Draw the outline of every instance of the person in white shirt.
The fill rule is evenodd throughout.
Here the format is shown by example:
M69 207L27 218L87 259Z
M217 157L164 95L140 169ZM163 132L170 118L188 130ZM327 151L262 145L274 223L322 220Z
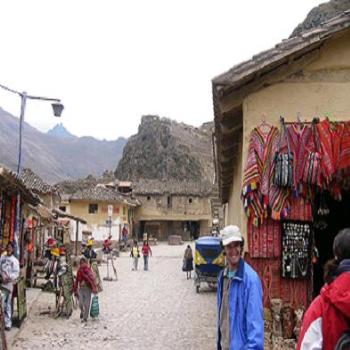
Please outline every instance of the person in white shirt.
M3 300L4 306L4 310L5 330L10 330L12 326L12 298L13 286L19 276L19 262L17 258L13 254L13 246L11 242L9 242L6 247L7 255L0 257L0 271L1 289L4 295Z

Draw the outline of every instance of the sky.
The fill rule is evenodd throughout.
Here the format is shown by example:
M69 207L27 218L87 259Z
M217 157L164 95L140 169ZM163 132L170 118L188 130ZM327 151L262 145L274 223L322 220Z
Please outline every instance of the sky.
M171 0L73 0L21 0L2 0L0 4L1 19L0 24L0 83L18 91L25 91L29 94L61 99L65 107L61 118L54 117L49 103L40 101L28 101L25 113L25 121L45 133L57 123L62 123L72 133L78 136L93 136L99 139L113 140L121 136L127 137L136 133L142 115L153 114L197 126L213 119L211 79L241 62L287 38L312 8L323 1L317 0L296 0L292 1L270 0ZM0 107L16 116L20 114L20 97L0 89Z

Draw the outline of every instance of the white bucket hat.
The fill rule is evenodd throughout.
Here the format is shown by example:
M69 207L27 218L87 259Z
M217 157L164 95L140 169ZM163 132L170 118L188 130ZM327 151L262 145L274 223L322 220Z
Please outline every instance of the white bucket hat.
M231 225L227 226L222 230L220 232L221 237L223 246L225 246L231 243L232 242L241 242L243 241L243 237L238 226L234 225Z

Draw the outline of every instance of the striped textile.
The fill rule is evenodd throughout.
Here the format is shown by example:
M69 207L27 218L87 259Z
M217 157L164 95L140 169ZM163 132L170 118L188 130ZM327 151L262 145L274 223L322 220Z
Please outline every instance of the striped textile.
M309 152L308 147L310 147L310 142L313 143L312 130L311 126L306 124L302 125L298 123L293 123L287 127L288 136L289 136L291 152L293 153L294 157L294 163L293 186L293 193L298 194L302 191L301 186L303 171L305 164L305 160Z
M272 258L281 256L281 226L280 222L275 221L269 218L258 227L254 226L252 223L248 223L248 241L249 253L251 257L256 258Z
M332 179L335 173L335 167L333 155L333 145L332 141L333 135L331 131L331 126L329 121L330 120L326 119L316 125L317 135L319 139L322 156L321 165L321 176L322 176L321 180L324 187L329 187Z
M270 216L277 220L283 216L286 200L289 194L288 189L275 186L272 182L274 171L274 159L278 146L279 136L279 132L277 128L271 125L267 131L262 131L262 124L253 129L251 133L248 153L248 157L244 172L242 193L243 205L250 222L257 226Z
M345 123L344 124L344 130L340 148L340 153L337 170L337 182L343 189L348 190L350 189L350 121Z

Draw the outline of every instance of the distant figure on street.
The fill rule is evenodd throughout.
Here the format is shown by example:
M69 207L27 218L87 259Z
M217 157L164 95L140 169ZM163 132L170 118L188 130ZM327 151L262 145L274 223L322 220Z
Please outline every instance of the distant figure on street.
M11 242L9 242L6 247L7 255L0 256L0 269L1 289L4 295L3 297L5 328L7 331L11 329L12 325L12 300L13 286L19 276L19 262L17 258L13 254L13 246Z
M301 333L298 340L297 350L312 350L316 349L333 350L345 350L349 349L350 339L349 327L350 327L350 234L350 227L340 231L336 236L334 240L333 247L334 259L327 262L325 266L325 284L321 290L320 295L315 298L304 315L301 329Z
M140 257L140 253L137 241L135 240L131 249L130 257L134 258L133 259L133 265L132 269L133 271L137 271L138 267L138 260Z
M112 251L112 235L109 235L107 239L104 240L103 245L103 253L106 254L110 254Z
M126 226L127 225L124 225L122 231L122 240L124 241L125 245L126 245L128 238L128 230Z
M193 269L193 255L192 250L190 245L188 245L184 253L183 266L183 271L186 271L187 279L191 279L191 272Z
M93 272L90 267L86 258L82 257L80 260L80 266L77 272L77 276L73 288L75 296L79 299L79 307L81 311L80 314L80 318L82 322L86 322L89 316L91 299L92 293L97 295L97 287L95 283L95 280Z
M143 255L144 263L144 271L148 271L148 262L149 256L152 256L152 251L150 247L148 242L146 241L143 242L142 250L141 250Z
M217 310L218 314L217 331L217 350L245 349L264 350L264 344L263 294L262 287L259 276L252 267L243 260L241 256L243 252L244 244L244 240L239 228L235 225L231 225L226 227L221 231L222 243L227 262L227 266L224 270L220 272L218 279L217 298Z
M85 250L83 252L84 257L88 260L88 261L91 266L92 261L97 258L97 255L93 248L93 244L94 240L93 239L89 239L87 242L87 244Z

